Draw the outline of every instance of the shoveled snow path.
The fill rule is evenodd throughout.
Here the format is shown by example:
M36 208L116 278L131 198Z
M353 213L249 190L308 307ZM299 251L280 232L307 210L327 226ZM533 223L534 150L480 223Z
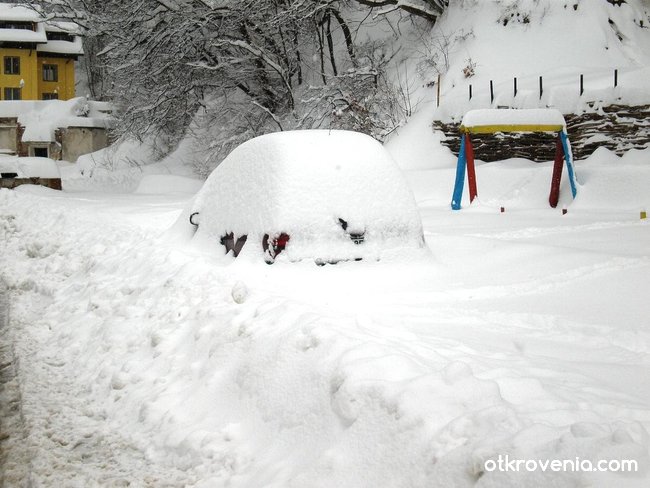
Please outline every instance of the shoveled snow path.
M177 476L174 469L151 466L142 450L130 441L127 433L109 426L104 413L93 408L93 399L87 395L93 386L80 384L68 364L69 356L65 349L74 347L73 341L51 349L49 342L56 324L42 320L43 316L54 301L59 289L70 277L91 267L95 257L91 245L102 247L102 236L108 236L110 244L121 243L123 251L147 235L143 230L126 222L133 217L125 211L120 222L109 222L94 215L96 207L91 196L57 206L61 194L35 188L34 200L21 210L34 217L22 220L12 211L3 211L0 217L0 230L4 244L1 277L9 289L5 296L12 311L8 326L2 330L3 342L13 350L10 358L16 361L10 366L16 373L13 381L20 404L17 421L10 423L6 445L8 461L2 468L6 486L69 487L149 486L153 487L180 486L187 482L187 475ZM86 234L84 239L63 239L80 220L83 224L77 237ZM22 197L6 190L2 196L11 201ZM50 198L57 211L49 213L44 207ZM75 208L84 201L86 214L82 217ZM118 198L111 201L111 207L120 209ZM146 207L139 218L146 218Z
M645 486L648 475L650 337L643 296L649 270L647 224L621 214L565 216L543 210L522 214L459 213L423 208L425 231L434 257L431 262L351 264L320 268L307 264L265 266L239 262L231 266L205 252L171 247L158 237L178 213L179 202L134 197L106 198L0 192L1 226L6 247L0 268L12 300L12 338L16 348L30 464L21 467L34 486L368 486L581 486ZM537 458L631 458L639 460L642 473L484 473L481 462L500 453Z

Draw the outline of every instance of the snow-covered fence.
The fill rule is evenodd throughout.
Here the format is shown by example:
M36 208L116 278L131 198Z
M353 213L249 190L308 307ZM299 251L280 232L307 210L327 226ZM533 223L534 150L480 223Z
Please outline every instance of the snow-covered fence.
M606 75L596 72L592 72L590 76L586 77L584 73L579 73L576 77L576 87L575 92L580 97L585 96L585 80L593 82L600 90L608 88L615 89L619 88L619 69L613 69L610 75ZM550 78L555 80L555 83L545 84L544 75L537 76L537 90L538 100L542 100L546 88L547 91L560 87L565 88L571 84L558 79L557 75ZM491 79L489 83L490 107L494 104L500 94L506 91L505 88L510 82L497 82ZM512 96L515 100L520 93L521 83L521 78L516 76L512 78ZM476 98L477 92L483 84L476 84L470 83L468 86L468 100L471 101ZM603 80L610 79L612 84L608 81ZM500 92L497 90L501 88Z

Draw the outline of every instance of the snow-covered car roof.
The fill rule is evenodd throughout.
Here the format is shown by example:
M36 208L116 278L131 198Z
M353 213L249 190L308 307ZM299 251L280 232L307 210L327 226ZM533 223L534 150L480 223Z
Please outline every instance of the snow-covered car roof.
M12 173L16 174L18 178L60 178L60 172L56 162L50 158L38 157L20 157L9 155L0 154L0 173Z
M280 132L261 136L246 142L234 150L212 173L199 193L192 212L199 212L197 235L217 240L230 232L236 237L247 235L249 240L244 248L262 251L261 243L264 235L288 234L291 240L284 254L290 260L313 258L329 261L378 256L382 250L391 247L419 248L423 246L422 227L414 198L400 170L381 144L367 135L346 131L311 130ZM355 244L349 236L364 234L364 242Z

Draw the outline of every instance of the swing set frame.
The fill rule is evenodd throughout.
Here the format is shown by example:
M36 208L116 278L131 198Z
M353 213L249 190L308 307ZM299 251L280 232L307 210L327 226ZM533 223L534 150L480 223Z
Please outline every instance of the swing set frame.
M549 199L549 204L552 208L556 208L559 200L563 165L565 161L573 199L577 194L577 188L571 148L563 117L557 110L511 110L495 109L489 110L471 111L467 113L460 128L461 136L461 142L457 165L455 183L451 206L453 210L460 210L464 187L465 173L467 176L470 204L478 197L474 151L471 138L472 134L516 133L529 132L557 133L556 147ZM504 118L504 112L515 113L514 123L507 123L507 114ZM472 119L480 121L472 124Z

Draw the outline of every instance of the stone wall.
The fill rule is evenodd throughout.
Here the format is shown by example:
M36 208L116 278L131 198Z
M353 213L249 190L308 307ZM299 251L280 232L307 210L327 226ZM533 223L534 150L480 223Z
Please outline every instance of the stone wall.
M591 113L565 115L568 133L575 159L585 159L599 147L605 147L620 155L631 149L642 149L650 147L650 105L632 107L617 105L612 105ZM541 133L507 134L500 133L492 135L472 135L476 158L485 161L494 161L518 157L540 162L552 160L555 153L555 135ZM460 142L459 131L460 124L445 124L434 121L433 126L434 130L442 130L448 138L442 143L450 148L454 154L458 154Z

